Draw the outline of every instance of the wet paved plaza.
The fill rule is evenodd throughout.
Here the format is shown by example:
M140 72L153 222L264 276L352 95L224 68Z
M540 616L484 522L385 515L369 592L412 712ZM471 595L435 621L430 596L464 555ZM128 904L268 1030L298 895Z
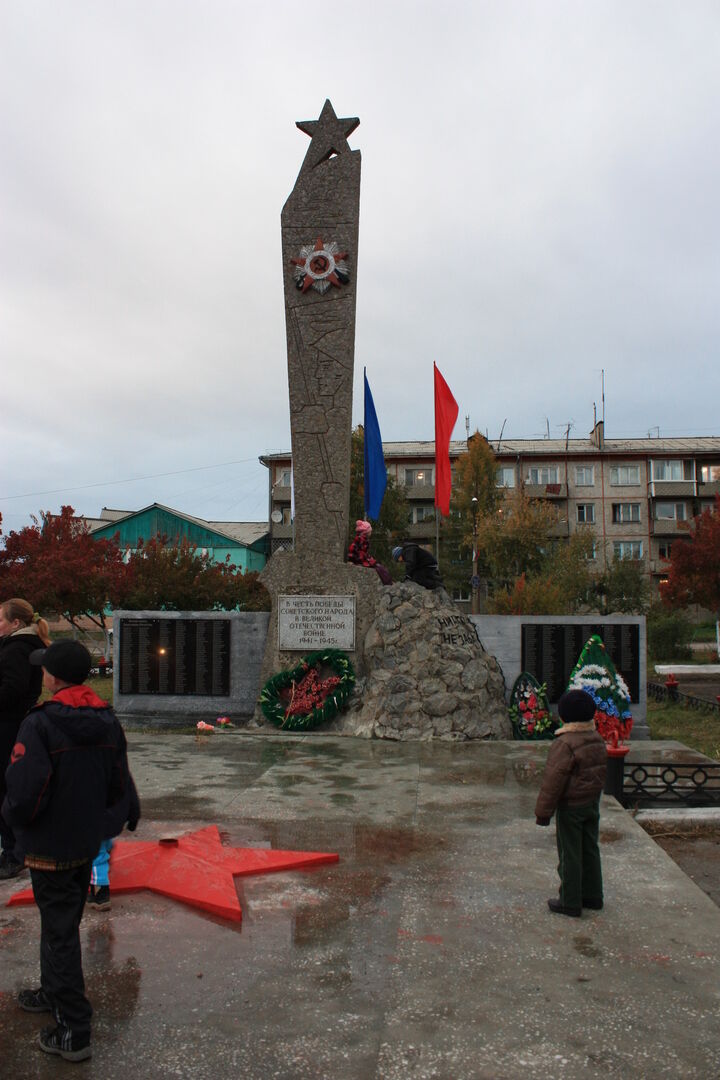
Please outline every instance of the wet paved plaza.
M20 987L37 984L39 923L36 909L3 906L27 878L0 885L0 1076L19 1080L76 1075L145 1080L185 1077L206 1080L326 1080L603 1078L720 1077L720 911L613 800L604 800L601 826L607 907L577 920L550 915L545 902L556 890L554 830L536 828L532 812L546 748L519 743L394 743L325 736L249 735L235 732L199 740L190 735L130 734L131 762L144 810L134 841L218 824L228 845L338 852L338 864L236 879L244 920L232 924L150 892L114 896L111 912L85 914L82 935L88 992L95 1009L92 1061L75 1066L41 1054L34 1041L47 1016L24 1014L13 1003Z

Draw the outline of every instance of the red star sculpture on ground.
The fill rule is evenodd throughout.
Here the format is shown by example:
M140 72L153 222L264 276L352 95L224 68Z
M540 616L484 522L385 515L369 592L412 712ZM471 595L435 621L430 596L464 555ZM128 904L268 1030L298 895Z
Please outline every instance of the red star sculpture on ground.
M262 848L230 848L222 845L218 827L214 825L181 836L153 841L118 841L112 849L110 865L111 887L113 894L135 892L146 889L234 921L243 919L233 877L309 867L336 862L340 859L336 853L285 851ZM7 906L33 903L34 899L31 887L11 896Z

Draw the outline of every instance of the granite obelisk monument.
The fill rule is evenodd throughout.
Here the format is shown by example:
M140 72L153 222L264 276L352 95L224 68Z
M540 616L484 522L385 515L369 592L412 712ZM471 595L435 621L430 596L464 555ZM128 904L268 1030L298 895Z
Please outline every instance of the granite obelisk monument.
M376 574L344 562L348 533L352 408L361 152L350 149L347 139L359 124L358 118L338 118L328 99L318 119L296 124L311 140L294 187L282 211L281 221L294 495L294 551L274 553L261 576L272 597L272 610L265 656L264 675L296 663L301 653L328 647L342 648L362 671L362 640L373 615L380 584Z

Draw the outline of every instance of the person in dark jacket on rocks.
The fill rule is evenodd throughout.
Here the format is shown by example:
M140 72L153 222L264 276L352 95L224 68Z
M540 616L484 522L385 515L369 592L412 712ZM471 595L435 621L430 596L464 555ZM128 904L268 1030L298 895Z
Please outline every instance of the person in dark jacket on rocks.
M584 690L571 690L560 698L558 709L563 724L555 732L555 740L550 749L535 809L537 826L548 826L555 812L560 884L559 896L548 900L548 906L552 912L575 917L581 916L582 908L599 909L603 908L603 889L601 863L598 841L599 823L599 798L604 788L607 757L605 744L594 725L595 704L592 697Z
M41 646L50 644L48 623L34 612L31 604L22 598L13 598L0 603L0 807L5 794L5 775L21 722L28 711L38 700L42 686L42 674L39 668L31 665L29 661L30 654ZM0 841L3 849L0 855L0 880L13 878L24 870L22 858L16 850L16 840L12 829L0 814Z
M128 766L126 738L113 710L84 683L92 664L89 652L78 642L62 641L30 654L30 664L43 666L43 681L52 698L31 710L21 725L6 776L7 793L1 811L16 833L31 875L32 887L41 918L40 988L20 991L18 1005L28 1012L52 1011L57 1026L44 1029L39 1036L40 1049L70 1061L81 1061L90 1057L91 1006L85 995L79 934L79 927L88 893L92 862L104 839L128 820L128 828L135 828L140 812Z
M435 557L423 547L411 541L406 541L400 546L396 546L392 551L393 560L404 563L406 570L405 580L410 580L428 589L443 588L443 583Z

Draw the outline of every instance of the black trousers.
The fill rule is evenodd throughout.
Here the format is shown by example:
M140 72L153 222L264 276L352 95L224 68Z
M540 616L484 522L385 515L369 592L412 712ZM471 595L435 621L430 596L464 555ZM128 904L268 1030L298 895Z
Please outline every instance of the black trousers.
M89 1034L93 1009L85 995L79 929L89 886L92 865L89 861L74 869L50 871L31 869L32 887L41 918L41 941L40 950L41 986L53 1006L56 1023L79 1035Z
M6 794L5 773L10 761L12 750L17 738L19 724L0 723L0 807ZM0 814L0 841L3 852L10 856L14 856L20 861L22 857L21 853L15 851L16 843L13 831Z
M598 841L599 823L599 799L592 803L581 807L558 807L556 814L556 830L559 861L558 872L560 879L559 899L563 905L580 908L583 900L603 901L603 889L601 863Z

